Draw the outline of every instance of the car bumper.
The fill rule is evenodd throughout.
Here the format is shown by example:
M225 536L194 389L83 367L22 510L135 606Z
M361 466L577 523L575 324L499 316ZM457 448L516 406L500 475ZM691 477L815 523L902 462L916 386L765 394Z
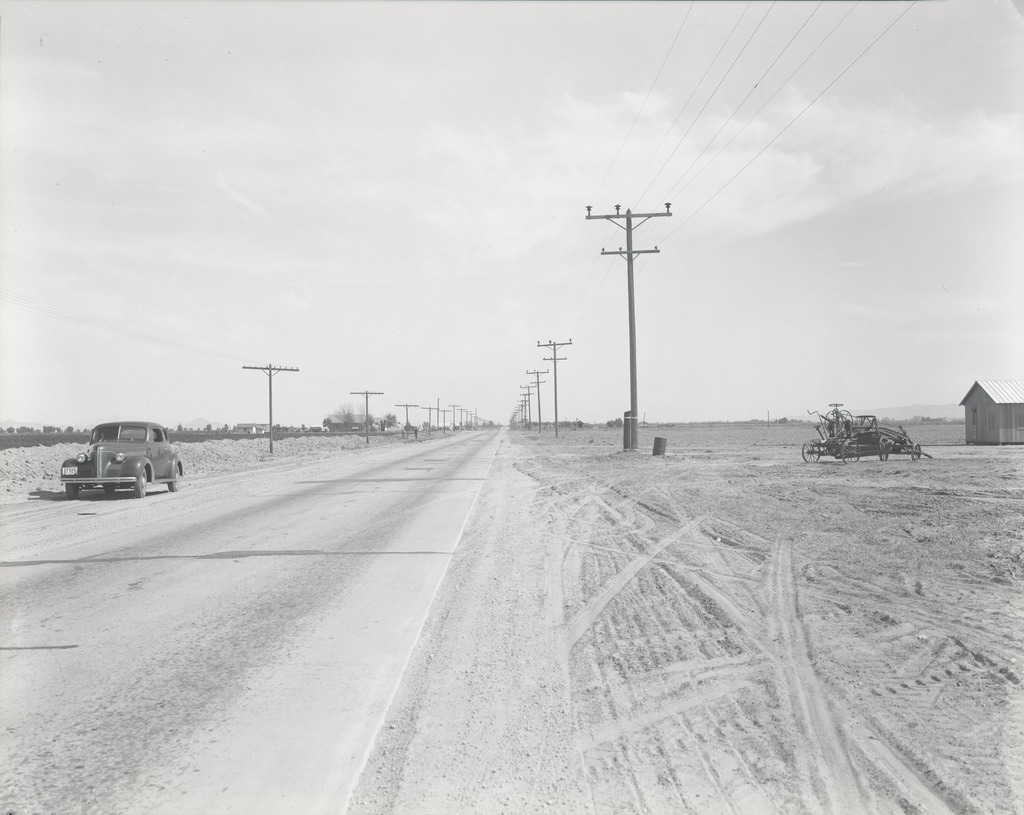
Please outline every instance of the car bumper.
M136 476L102 477L102 478L79 476L61 476L60 482L64 484L93 485L97 486L114 485L132 485L136 480Z

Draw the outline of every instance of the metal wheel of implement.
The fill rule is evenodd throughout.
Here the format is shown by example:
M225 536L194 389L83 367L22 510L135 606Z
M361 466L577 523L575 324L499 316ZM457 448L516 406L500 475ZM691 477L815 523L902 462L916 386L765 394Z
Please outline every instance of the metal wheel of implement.
M817 462L820 458L820 452L816 442L808 441L803 444L801 452L802 457L805 462L810 463Z

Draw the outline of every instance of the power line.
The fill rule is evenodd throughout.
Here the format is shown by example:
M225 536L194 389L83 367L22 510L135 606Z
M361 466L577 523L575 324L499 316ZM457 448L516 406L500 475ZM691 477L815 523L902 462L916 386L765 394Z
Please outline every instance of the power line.
M12 306L58 320L69 323L84 325L102 329L113 333L162 344L196 353L243 362L250 357L237 356L182 342L172 338L149 333L121 324L93 317L85 316L45 301L5 289L0 289L0 299Z
M757 89L761 83L782 57L820 9L825 0L819 0L818 3L785 45L778 53L769 65L752 85L750 89L725 120L700 152L683 172L675 183L677 186L703 156L723 131L733 120L741 108ZM671 197L675 190L675 184L669 194L662 197Z
M676 186L682 180L682 176L675 183L671 191L680 193L684 191L733 143L784 88L803 67L823 46L853 12L859 4L858 0L819 42L785 79L776 88L750 117L693 177L676 191Z
M916 3L916 0L905 9L878 35L786 125L709 198L681 222L666 238L670 237L692 219L709 204L743 172L766 151L795 123L863 57L900 19L907 14Z
M699 88L703 83L737 28L749 9L752 2L749 2L710 62L704 73L691 91L689 95L673 121L666 130L661 139L627 189L625 195L627 196L662 146L683 114Z
M753 30L703 104L696 114L686 130L677 142L676 145L666 158L661 167L644 190L638 197L643 198L654 184L676 152L688 136L721 87L732 71L736 64L760 29L776 4L773 2Z
M681 22L642 104L638 110L609 167L596 190L591 197L591 201L597 198L612 170L615 166L647 103L660 77L680 35L694 7L694 2L691 2L686 14Z

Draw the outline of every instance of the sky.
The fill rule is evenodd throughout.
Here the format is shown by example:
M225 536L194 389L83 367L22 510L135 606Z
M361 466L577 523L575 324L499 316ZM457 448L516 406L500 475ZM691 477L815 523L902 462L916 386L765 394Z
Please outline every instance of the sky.
M660 214L633 227L634 263L638 411L647 422L799 417L838 401L852 408L958 403L975 380L1024 378L1024 0L931 0L915 2L249 2L0 0L0 422L83 426L123 417L168 424L266 422L271 380L275 423L312 426L347 405L361 413L366 389L371 413L427 420L426 405L457 406L504 424L541 370L541 417L554 417L552 341L558 346L558 418L604 423L630 408L627 261L615 252L626 245L625 220L586 219L586 212ZM244 365L298 368L269 376Z

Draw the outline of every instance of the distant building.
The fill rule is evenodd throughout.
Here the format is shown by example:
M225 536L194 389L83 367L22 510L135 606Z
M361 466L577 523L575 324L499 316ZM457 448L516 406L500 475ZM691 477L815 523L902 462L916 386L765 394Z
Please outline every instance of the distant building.
M244 433L252 435L262 435L268 433L269 429L269 424L265 423L246 423L235 425L232 432L237 433Z
M967 444L995 444L1024 443L1024 380L988 380L975 382L959 404L965 408L965 440Z

